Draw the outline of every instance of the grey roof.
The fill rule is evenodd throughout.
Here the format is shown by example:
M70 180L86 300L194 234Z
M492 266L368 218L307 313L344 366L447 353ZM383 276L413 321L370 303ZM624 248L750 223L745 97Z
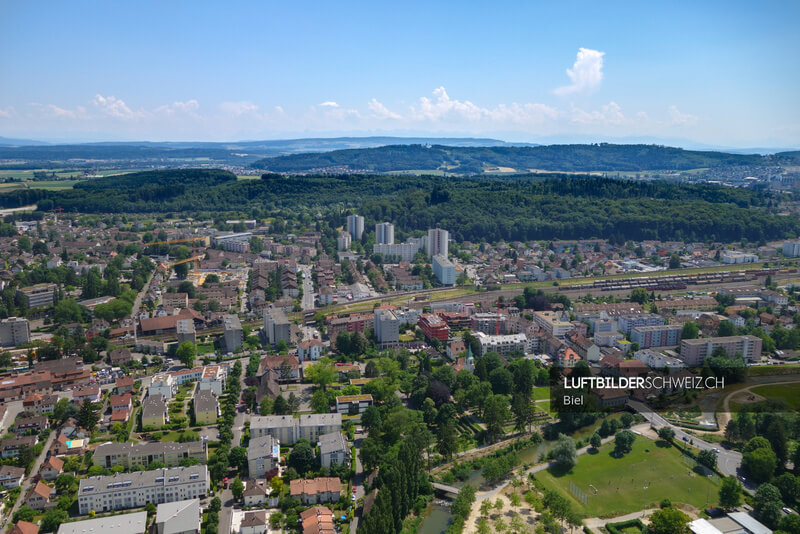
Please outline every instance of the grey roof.
M772 531L767 527L745 512L734 512L727 515L752 534L772 534Z
M343 435L341 432L334 432L330 433L324 434L319 437L320 454L328 454L343 450L348 451L349 448Z
M206 465L196 465L189 467L163 468L150 471L145 471L126 473L118 473L112 476L97 476L81 479L79 485L79 497L96 494L101 494L123 488L128 489L135 489L160 486L167 486L192 482L208 482L208 471Z
M255 415L251 417L251 428L267 428L290 427L295 425L295 420L293 416L289 415L256 416Z
M227 332L227 330L242 330L242 326L239 317L236 315L229 314L224 316L224 328Z
M251 428L274 428L298 426L303 427L316 426L337 425L341 426L342 416L338 413L331 413L329 414L306 414L296 418L290 415L254 416L251 419Z
M191 531L197 531L200 527L200 502L197 498L175 502L158 504L156 518L156 524L159 525L158 532L161 534L174 534Z
M15 478L23 476L25 473L25 469L23 468L8 465L0 466L0 477L13 477Z
M241 527L252 526L261 526L266 525L267 519L266 511L250 511L244 513L244 516L241 522Z
M247 454L248 460L271 456L273 453L273 447L279 447L279 441L268 435L261 437L251 439L247 448Z
M163 395L157 394L156 395L148 396L142 403L142 413L144 417L160 416L166 412L167 408Z
M142 534L146 531L147 515L145 511L115 515L111 516L67 523L62 523L58 530L58 534L102 534L112 531L116 534Z
M149 454L158 454L168 452L187 452L204 449L204 444L202 441L180 443L176 442L159 442L137 443L127 442L123 443L119 442L110 442L99 445L95 450L94 455L96 457L110 455L130 454L134 455Z
M338 413L328 413L326 414L309 414L301 415L299 419L300 423L300 426L312 426L333 425L337 425L341 426L342 422L342 415Z
M210 390L199 390L194 397L194 406L195 412L202 412L217 411L218 406L218 401Z

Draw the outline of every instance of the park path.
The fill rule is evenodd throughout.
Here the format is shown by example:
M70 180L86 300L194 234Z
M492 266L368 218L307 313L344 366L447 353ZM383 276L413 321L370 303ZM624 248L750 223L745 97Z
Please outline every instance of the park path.
M782 381L759 383L750 385L744 388L733 391L726 396L723 401L722 411L717 414L719 431L709 433L724 435L724 431L727 424L731 419L730 404L730 400L735 396L741 393L750 392L755 387L759 387L765 385L776 385L797 383L797 380L782 380Z
M464 533L468 534L477 530L477 522L481 516L480 511L480 506L483 501L496 499L500 494L511 482L518 475L525 476L543 471L554 465L554 461L540 463L518 473L513 471L506 475L505 479L490 489L475 492L475 501L472 506L470 513L465 522ZM630 428L638 434L640 434L649 429L649 423L641 423ZM591 448L591 446L585 446L576 451L579 456L587 453ZM602 439L602 445L613 441L614 436L610 436Z

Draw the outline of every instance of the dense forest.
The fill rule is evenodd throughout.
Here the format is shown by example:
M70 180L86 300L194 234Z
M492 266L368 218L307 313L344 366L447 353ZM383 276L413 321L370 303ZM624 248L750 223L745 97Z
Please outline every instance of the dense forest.
M758 165L765 162L765 156L695 151L655 145L617 145L604 143L589 145L556 145L525 147L502 146L498 147L458 147L435 145L399 145L318 153L296 154L263 159L253 163L253 167L276 172L308 172L321 169L337 168L345 170L380 172L419 170L443 170L458 174L480 174L492 167L507 167L524 172L535 169L568 172L670 170L684 170L725 165Z
M800 217L774 215L780 199L773 193L705 185L684 185L568 175L552 176L523 175L504 177L470 177L458 179L430 176L350 175L315 175L287 176L267 173L259 180L240 180L227 171L187 169L145 172L91 180L78 184L75 189L56 191L34 189L18 190L0 196L1 207L15 207L37 203L42 211L59 207L72 212L105 213L138 212L188 214L216 212L236 212L255 217L306 215L325 217L334 227L340 225L345 213L355 210L367 217L368 222L391 221L406 232L437 227L447 228L456 239L476 241L547 239L609 238L618 242L630 239L690 240L759 241L800 235Z

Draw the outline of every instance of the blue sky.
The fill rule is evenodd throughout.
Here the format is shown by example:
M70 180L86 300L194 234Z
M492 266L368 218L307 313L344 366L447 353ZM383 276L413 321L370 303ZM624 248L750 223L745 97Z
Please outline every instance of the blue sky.
M0 2L0 135L44 139L101 140L222 140L370 134L491 136L515 141L576 140L652 137L687 140L721 146L800 146L800 3L796 2L514 2L461 2L81 2Z

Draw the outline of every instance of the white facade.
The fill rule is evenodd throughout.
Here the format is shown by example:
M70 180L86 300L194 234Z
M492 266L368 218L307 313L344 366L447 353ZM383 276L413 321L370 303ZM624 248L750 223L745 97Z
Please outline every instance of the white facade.
M432 262L434 275L441 284L445 286L450 286L455 285L456 280L455 267L453 263L444 256L440 255L433 256Z
M353 240L361 240L364 230L364 217L357 215L349 215L347 218L347 230L350 234Z
M375 240L376 244L394 244L394 227L392 223L387 222L376 224L375 231Z
M166 399L171 399L177 391L177 384L175 379L172 375L164 374L154 376L148 389L148 396L161 395Z
M392 310L385 308L377 308L374 312L374 333L380 345L395 344L399 343L399 331L400 321Z
M209 479L206 465L198 465L190 467L183 467L119 474L112 476L98 476L81 479L78 493L79 513L85 515L91 511L102 512L142 507L151 502L157 504L206 497L209 487Z
M448 256L448 247L449 231L437 228L436 228L428 230L427 241L427 253L429 258L438 255L444 256L446 259Z

